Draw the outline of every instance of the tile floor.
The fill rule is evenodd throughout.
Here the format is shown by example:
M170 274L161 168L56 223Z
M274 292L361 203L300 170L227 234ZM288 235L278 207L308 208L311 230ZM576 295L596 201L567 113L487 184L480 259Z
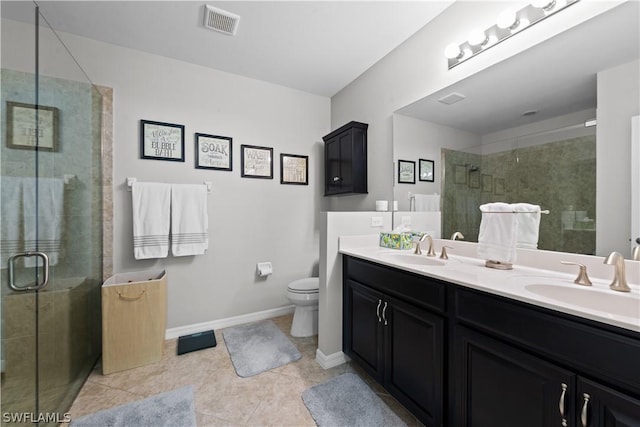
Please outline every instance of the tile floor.
M289 335L292 315L272 319L296 346L302 355L300 360L249 378L241 378L236 375L220 331L216 331L217 347L176 356L177 339L165 341L164 359L156 363L142 367L103 376L99 365L93 370L70 409L72 419L101 410L138 400L156 394L191 384L195 387L195 407L198 426L316 426L300 396L305 389L346 372L354 372L361 376L370 386L408 426L422 426L420 422L362 371L349 363L327 370L320 367L315 361L317 337L295 338Z

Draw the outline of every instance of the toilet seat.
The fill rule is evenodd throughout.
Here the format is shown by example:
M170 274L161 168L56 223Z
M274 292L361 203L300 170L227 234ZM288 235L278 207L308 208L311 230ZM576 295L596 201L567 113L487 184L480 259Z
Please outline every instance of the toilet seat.
M304 278L306 279L301 279L291 282L288 286L288 291L292 293L299 294L313 294L319 292L319 278Z

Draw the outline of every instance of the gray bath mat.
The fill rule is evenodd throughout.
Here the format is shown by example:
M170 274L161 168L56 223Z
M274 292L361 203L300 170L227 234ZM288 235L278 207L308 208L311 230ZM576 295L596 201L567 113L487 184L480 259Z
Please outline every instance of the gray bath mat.
M115 426L125 427L161 426L165 427L186 426L196 426L195 407L193 396L193 387L192 385L163 393L141 400L113 408L101 411L73 420L69 426L74 427L88 427L92 426L109 427Z
M347 373L336 377L324 383L311 387L303 392L302 399L319 427L340 426L360 426L364 427L389 426L407 426L358 376L352 373Z
M286 364L301 358L301 355L297 349L272 321L268 320L227 328L222 331L224 339L237 375L241 377L249 377Z

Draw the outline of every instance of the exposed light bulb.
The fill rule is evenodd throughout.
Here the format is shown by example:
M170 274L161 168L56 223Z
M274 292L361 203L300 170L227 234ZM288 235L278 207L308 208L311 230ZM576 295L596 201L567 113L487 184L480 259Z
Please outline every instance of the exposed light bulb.
M531 3L532 6L539 9L543 9L547 11L551 10L555 5L555 0L533 0Z
M513 30L519 25L519 21L516 14L515 10L511 9L507 9L500 13L497 19L497 26L502 29L509 29Z
M454 43L450 43L452 44L447 45L445 49L445 54L446 58L450 59L459 58L462 56L462 53L459 46Z
M468 41L470 45L475 46L483 45L487 43L488 39L484 31L478 28L472 30L469 35L468 37Z

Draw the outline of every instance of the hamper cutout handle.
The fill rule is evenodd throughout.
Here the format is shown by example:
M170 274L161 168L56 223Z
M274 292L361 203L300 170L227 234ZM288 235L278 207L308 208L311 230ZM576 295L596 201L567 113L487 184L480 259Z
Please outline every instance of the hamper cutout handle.
M121 293L118 293L119 298L125 301L134 301L138 300L143 297L146 293L146 290L143 290L138 297L129 297L125 296Z

